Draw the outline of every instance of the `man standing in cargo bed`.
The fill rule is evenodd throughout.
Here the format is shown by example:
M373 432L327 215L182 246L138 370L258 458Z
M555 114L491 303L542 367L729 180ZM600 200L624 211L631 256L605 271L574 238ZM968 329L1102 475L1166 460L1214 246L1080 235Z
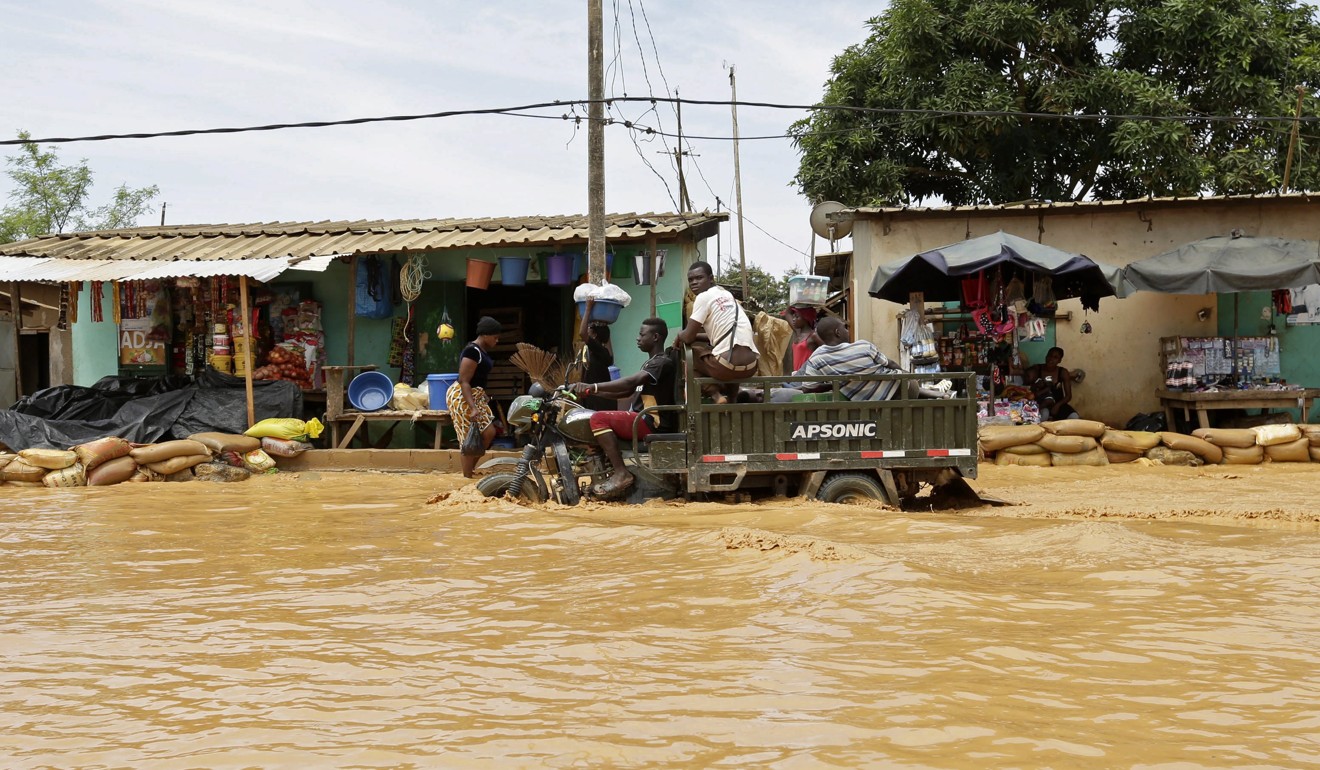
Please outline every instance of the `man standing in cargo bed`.
M738 382L756 375L759 361L751 320L746 312L729 291L715 284L710 263L698 261L692 264L687 275L689 288L696 297L687 325L677 335L674 347L688 346L693 350L694 368L697 376L713 378L728 384L704 386L702 392L718 404L726 403L737 398L739 390Z

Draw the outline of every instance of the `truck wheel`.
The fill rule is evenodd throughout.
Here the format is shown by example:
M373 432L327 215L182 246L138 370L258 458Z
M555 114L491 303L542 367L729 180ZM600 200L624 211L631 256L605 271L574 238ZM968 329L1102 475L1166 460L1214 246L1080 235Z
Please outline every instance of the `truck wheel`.
M884 490L877 479L872 476L859 473L841 473L827 478L817 493L817 498L822 501L832 503L853 503L871 501L885 501Z
M478 489L485 497L503 497L509 489L516 477L514 473L506 472L488 475L481 478L476 485ZM521 501L534 504L538 504L543 502L535 480L529 475L523 482L519 497Z

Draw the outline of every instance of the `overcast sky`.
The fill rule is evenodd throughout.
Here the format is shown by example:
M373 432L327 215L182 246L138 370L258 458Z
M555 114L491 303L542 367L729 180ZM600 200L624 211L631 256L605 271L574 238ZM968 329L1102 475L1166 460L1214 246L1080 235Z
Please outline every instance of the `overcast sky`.
M5 139L24 128L38 138L268 124L500 107L586 97L586 0L495 1L318 0L137 0L0 2L5 25L6 93L0 108ZM568 121L498 116L466 116L433 120L242 134L66 144L57 148L64 163L88 158L97 182L92 203L102 204L118 184L159 186L168 224L505 216L586 213L586 129ZM867 36L865 21L883 10L884 2L768 0L604 0L606 96L672 95L722 101L731 96L727 65L735 66L739 100L809 105L820 98L832 57ZM808 205L791 184L799 158L788 139L747 140L740 143L747 262L778 272L804 264L812 245ZM618 125L607 130L606 207L610 212L676 211L677 185L669 138L639 138ZM696 210L735 203L732 142L692 138L687 185ZM685 135L729 138L733 130L728 106L687 106L682 114ZM802 112L742 107L737 116L742 137L780 135ZM614 114L672 132L677 127L673 107L633 104ZM724 228L720 248L725 259L737 254L737 218ZM3 177L0 192L7 197L12 183Z

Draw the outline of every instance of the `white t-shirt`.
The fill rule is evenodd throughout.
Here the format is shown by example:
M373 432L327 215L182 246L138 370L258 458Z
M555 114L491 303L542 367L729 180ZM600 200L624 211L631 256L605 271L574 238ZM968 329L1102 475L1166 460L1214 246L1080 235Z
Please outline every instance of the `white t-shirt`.
M759 354L755 343L751 321L747 314L728 290L716 285L696 296L690 318L700 323L713 346L712 352L716 357L729 353L734 344L744 346ZM737 316L737 329L732 335L728 334L730 328Z

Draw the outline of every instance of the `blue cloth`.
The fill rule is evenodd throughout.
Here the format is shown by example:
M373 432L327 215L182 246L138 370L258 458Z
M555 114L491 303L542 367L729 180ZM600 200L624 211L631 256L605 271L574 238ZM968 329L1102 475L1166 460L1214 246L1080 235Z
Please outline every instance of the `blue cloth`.
M798 373L805 376L846 376L864 374L879 374L896 367L869 341L861 340L856 342L821 346L814 351ZM840 392L850 400L887 400L898 385L897 381L877 381L849 381L840 386Z

